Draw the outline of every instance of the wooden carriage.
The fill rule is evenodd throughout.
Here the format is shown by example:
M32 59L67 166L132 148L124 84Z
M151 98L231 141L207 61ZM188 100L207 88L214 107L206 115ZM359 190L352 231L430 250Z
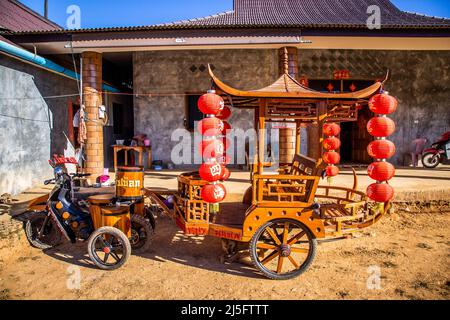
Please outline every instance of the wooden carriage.
M200 189L208 182L202 181L197 171L178 176L178 192L156 192L145 189L145 194L176 221L177 225L187 234L196 235L207 235L238 242L249 243L250 255L256 267L267 277L275 279L288 279L296 276L306 270L314 257L317 239L342 237L369 226L378 221L388 208L388 204L374 205L368 202L365 194L357 190L357 179L354 171L354 185L350 188L318 185L324 176L325 165L322 160L322 125L327 122L357 121L358 109L366 104L369 98L381 89L383 83L377 82L363 90L350 93L325 93L315 91L301 85L286 72L274 83L266 88L250 91L243 91L232 88L221 81L208 69L216 91L230 107L254 109L255 115L255 128L259 129L257 148L251 174L251 183L241 202L223 202L218 207L204 202L200 196ZM267 122L290 122L298 126L303 123L316 123L319 151L317 160L299 154L300 148L299 132L296 138L296 154L291 164L281 167L277 174L266 174L263 167L270 166L264 162L265 141L264 130ZM164 202L165 197L171 193L175 199L173 209L169 209Z

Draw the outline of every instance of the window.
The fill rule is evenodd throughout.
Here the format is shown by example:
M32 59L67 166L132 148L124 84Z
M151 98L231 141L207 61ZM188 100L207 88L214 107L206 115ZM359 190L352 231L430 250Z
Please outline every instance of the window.
M186 120L185 125L187 130L193 131L195 128L195 122L202 120L204 116L199 110L197 104L199 99L201 95L193 94L191 95L187 95L186 116Z

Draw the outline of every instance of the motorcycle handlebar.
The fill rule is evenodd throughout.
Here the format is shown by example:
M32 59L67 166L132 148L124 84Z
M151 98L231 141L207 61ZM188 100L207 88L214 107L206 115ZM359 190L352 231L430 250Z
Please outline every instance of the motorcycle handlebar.
M70 175L74 178L78 178L77 177L81 178L82 177L87 177L92 175L88 173L86 174L80 174L76 173L78 174L74 174Z
M55 181L53 180L55 179L49 179L44 181L44 185L47 185Z

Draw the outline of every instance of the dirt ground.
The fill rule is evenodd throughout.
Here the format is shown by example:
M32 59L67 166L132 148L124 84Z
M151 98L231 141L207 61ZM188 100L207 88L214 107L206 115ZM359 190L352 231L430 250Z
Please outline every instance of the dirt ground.
M144 255L132 257L124 267L115 271L102 271L94 267L87 257L85 244L80 243L75 246L65 244L46 252L29 247L24 238L13 243L0 242L0 299L450 299L450 212L438 212L419 213L400 211L389 215L376 225L351 239L320 243L318 252L311 268L298 278L286 281L275 281L264 278L251 267L241 263L221 264L218 258L221 252L220 239L184 236L168 218L159 218L152 249Z

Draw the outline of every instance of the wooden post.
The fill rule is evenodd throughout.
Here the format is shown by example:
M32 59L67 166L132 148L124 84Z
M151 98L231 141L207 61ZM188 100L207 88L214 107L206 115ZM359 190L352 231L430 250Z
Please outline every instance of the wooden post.
M283 165L292 163L295 153L299 153L300 147L300 129L298 123L296 129L288 128L283 128L279 129L279 134L280 138L279 143L279 159L280 165ZM298 77L298 49L295 47L284 47L279 50L279 75L288 74L295 79Z
M296 120L296 137L295 152L296 154L300 154L301 152L301 121Z
M102 87L102 54L95 52L82 52L83 64L82 63L83 98L83 102L88 121L86 121L87 137L85 146L86 150L86 155L85 172L91 174L90 180L95 181L99 176L103 174L104 163L103 140L103 126L98 116L99 114L99 107L102 103L102 97L101 93Z
M265 119L267 103L267 99L260 99L259 117L258 138L258 174L263 174L264 163L265 159Z
M323 123L324 125L328 116L327 110L328 112L327 104L324 100L318 103L317 128L317 134L318 140L316 141L317 147L317 154L316 158L318 159L317 164L318 166L322 163L323 148L322 144L324 139L323 134Z

